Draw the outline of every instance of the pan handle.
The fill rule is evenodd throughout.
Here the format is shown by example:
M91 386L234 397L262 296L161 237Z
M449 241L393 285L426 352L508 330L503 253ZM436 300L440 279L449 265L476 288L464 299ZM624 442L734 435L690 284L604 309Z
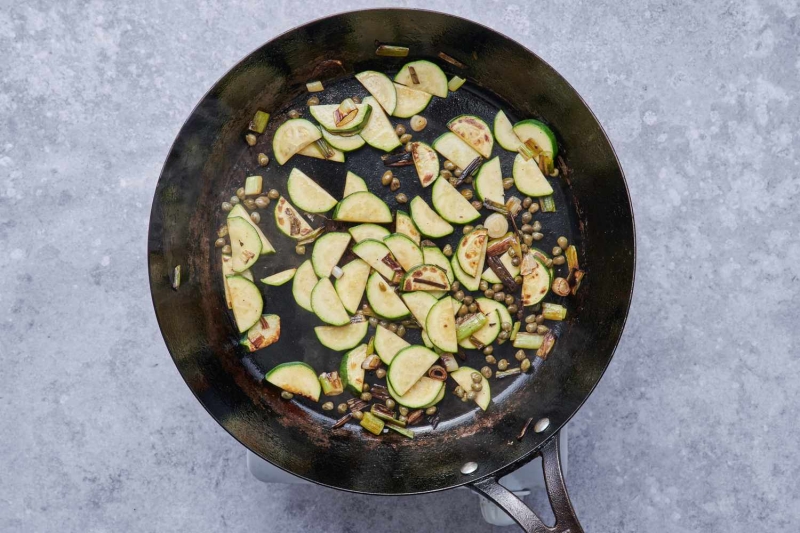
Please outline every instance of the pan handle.
M497 478L489 477L471 484L470 488L492 501L507 513L528 533L583 533L583 529L579 523L568 495L561 466L560 453L559 434L555 433L541 448L536 454L541 456L546 488L556 522L553 527L546 526L538 516L510 491L498 483Z

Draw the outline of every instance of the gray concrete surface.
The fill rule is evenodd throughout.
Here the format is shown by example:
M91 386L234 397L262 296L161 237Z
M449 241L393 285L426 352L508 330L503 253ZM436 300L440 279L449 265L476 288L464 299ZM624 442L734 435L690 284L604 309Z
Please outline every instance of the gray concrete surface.
M243 450L207 416L178 377L160 337L150 304L145 265L145 241L151 196L162 161L183 120L207 88L245 53L282 31L316 17L357 6L341 2L153 1L145 2L0 2L0 428L0 532L242 531L484 531L473 494L461 491L404 499L360 497L315 487L296 487L280 492L247 476ZM800 262L798 153L800 122L800 6L797 1L609 2L483 2L395 2L444 10L489 24L537 51L578 88L606 127L627 172L637 218L639 262L632 316L614 362L595 394L571 424L570 494L588 531L729 533L796 531L800 516L798 315Z

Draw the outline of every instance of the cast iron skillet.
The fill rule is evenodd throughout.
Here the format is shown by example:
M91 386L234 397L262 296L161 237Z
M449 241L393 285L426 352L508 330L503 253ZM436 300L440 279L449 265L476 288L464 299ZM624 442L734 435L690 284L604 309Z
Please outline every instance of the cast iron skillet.
M467 485L502 506L526 531L581 531L568 497L559 465L558 432L586 400L607 367L623 330L631 296L634 274L634 225L626 183L610 143L591 111L571 86L539 57L510 39L474 22L435 12L403 9L380 9L341 14L312 22L275 38L242 60L213 87L192 113L174 143L157 185L150 220L148 260L153 301L163 337L183 378L204 407L231 435L265 460L306 480L343 490L373 494L415 494ZM442 422L435 430L423 423L413 441L394 434L373 437L354 424L332 431L333 416L303 401L283 401L275 388L264 386L263 373L278 362L303 359L320 371L336 368L341 355L322 348L311 333L317 319L294 304L289 285L264 292L266 311L281 315L283 332L279 343L251 356L237 346L238 334L223 299L218 250L212 245L224 217L218 206L253 172L264 174L266 185L285 193L284 180L293 166L298 166L335 194L341 196L345 165L296 156L282 168L273 161L267 169L258 169L254 156L262 150L271 156L271 135L292 107L305 111L305 82L320 78L328 88L320 96L326 104L363 91L351 75L365 69L396 71L405 61L422 58L434 61L449 74L468 78L467 85L444 100L435 98L425 113L430 126L415 138L430 141L445 130L444 121L463 112L479 114L489 121L500 106L515 120L535 116L554 128L568 172L554 181L559 212L538 215L548 232L543 244L553 246L556 236L563 233L578 245L586 277L577 297L568 299L569 320L558 325L560 337L550 357L536 373L493 384L493 403L486 412L456 401L450 393L441 408ZM551 528L495 480L541 454L546 482L557 523ZM300 262L290 242L275 230L271 207L262 211L262 227L279 251L254 272L257 278ZM359 174L395 208L394 194L378 184L383 169L375 149L366 148L348 155L347 168ZM242 141L249 120L258 108L273 112L270 127L252 149ZM376 57L376 41L409 46L409 58ZM412 166L397 171L403 178L403 193L429 195L419 189ZM527 419L551 421L546 430L516 438ZM177 264L183 268L180 289L172 290L169 274ZM438 58L441 51L465 63L463 70ZM510 175L511 155L503 155L503 175ZM482 355L472 352L469 365L482 367ZM473 461L478 467L471 474L462 474L462 467ZM513 351L508 342L499 356L510 357Z

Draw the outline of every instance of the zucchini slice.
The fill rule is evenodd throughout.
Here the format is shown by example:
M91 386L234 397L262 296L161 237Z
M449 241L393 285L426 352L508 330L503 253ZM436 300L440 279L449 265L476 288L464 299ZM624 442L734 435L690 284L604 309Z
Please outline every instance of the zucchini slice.
M357 192L368 192L368 188L365 181L361 177L350 171L348 171L345 180L345 186L343 194L343 198Z
M272 144L274 156L279 165L282 165L302 149L321 138L321 132L314 124L305 119L296 118L288 120L277 129L274 135Z
M347 312L338 296L332 283L329 278L326 277L319 280L312 291L310 300L313 311L323 322L336 326L343 326L350 323L350 318Z
M495 117L493 127L494 125L494 136L499 145L504 149L509 151L516 152L523 143L522 142L513 131L513 126L505 114L504 111L500 110Z
M497 311L493 311L487 315L487 321L485 325L473 333L471 337L465 338L459 341L459 345L466 349L476 349L476 347L470 338L476 338L482 345L486 346L495 341L501 330L501 320Z
M397 96L394 85L390 78L381 72L373 71L363 71L354 76L369 92L381 106L386 113L390 115L394 113L397 102Z
M367 239L382 241L384 237L390 235L389 230L381 226L375 224L368 223L355 226L348 229L354 240L357 243Z
M345 354L341 361L339 373L344 387L359 395L362 392L364 383L365 371L361 366L367 355L367 344L361 344Z
M371 146L386 152L390 152L401 145L398 137L391 123L381 107L373 97L367 97L363 100L366 105L366 103L373 104L374 108L364 128L360 133L362 138Z
M382 242L370 239L366 239L353 246L352 250L356 255L362 259L371 267L387 279L394 280L397 270L393 267L393 263L399 266L386 245Z
M231 305L235 320L240 333L243 333L251 328L261 317L263 310L263 299L259 290L255 284L251 281L242 276L229 276L227 280L231 298Z
M321 391L321 386L315 372L312 367L305 363L301 362L290 362L277 365L264 376L266 381L288 392L308 398L314 401L318 401Z
M428 315L432 307L437 303L437 299L433 296L425 292L418 292L403 293L401 296L403 300L415 319L424 329Z
M402 234L396 233L384 238L383 241L399 264L405 271L409 271L414 267L423 263L423 255L421 250L410 238Z
M376 329L374 340L374 347L375 351L379 356L384 364L389 365L397 353L411 344L388 329L379 325Z
M534 143L544 151L552 153L552 159L555 161L558 151L557 141L553 132L547 125L540 121L532 119L517 122L513 127L513 132L524 144L528 139L532 139Z
M311 260L307 260L297 268L294 278L292 290L296 302L299 306L308 311L313 312L311 304L311 294L318 281L318 279L314 272L313 266Z
M398 83L417 90L423 91L442 98L448 97L448 90L447 79L443 71L435 64L425 60L419 60L405 64L395 76L394 81ZM415 82L410 69L414 69L418 83Z
M483 157L486 159L490 159L494 141L491 129L483 120L476 116L472 115L460 115L450 120L447 124L448 128Z
M395 83L395 87L397 98L397 106L392 114L397 117L404 118L408 118L420 113L427 107L433 95L426 92Z
M235 217L226 219L230 238L232 254L232 267L234 272L238 273L248 269L258 260L261 250L261 242L258 233L246 219Z
M472 374L476 373L481 374L472 368L464 366L449 374L464 390L471 390L472 380ZM488 381L485 377L482 377L481 383L482 387L480 391L476 393L475 402L481 409L485 411L488 408L491 401L491 396L490 385Z
M274 274L262 279L261 278L261 282L267 285L274 286L280 286L284 284L293 279L297 269L296 268L292 268Z
M439 176L439 163L437 154L429 145L423 142L418 141L411 143L411 152L415 167L421 184L423 188L428 186Z
M421 264L408 270L400 285L402 290L408 292L415 291L436 292L450 290L450 283L446 271L438 266L430 264Z
M520 274L520 266L514 266L510 255L506 252L500 256L500 260L513 278ZM482 275L481 278L489 283L493 284L502 282L495 272L488 266Z
M475 192L482 201L487 199L501 204L505 204L501 167L499 157L495 157L482 165L475 179L474 184Z
M333 152L333 156L326 156L316 143L312 143L296 153L296 154L314 158L327 160L341 163L345 162L345 153L332 147L330 148Z
M342 326L318 326L314 328L315 333L320 343L326 347L336 351L350 350L359 344L367 334L368 328L368 323L366 320L359 323L350 324Z
M335 281L335 288L340 299L345 308L349 313L354 314L358 311L359 305L364 294L365 289L370 270L369 265L360 259L354 259L342 268L343 275Z
M367 282L366 291L367 299L372 310L377 314L387 319L394 320L400 319L409 315L409 311L392 286L377 272L373 272L370 276Z
M438 137L432 144L432 147L440 154L461 169L465 168L476 158L481 155L452 132L447 132Z
M389 381L387 381L387 389L389 393L395 400L398 404L411 409L424 408L434 405L444 397L445 382L423 376L403 395L399 395L394 389Z
M450 262L440 249L434 246L427 246L422 248L423 251L424 263L427 264L438 266L445 271L450 285L455 279ZM447 294L447 291L428 291L428 293L436 297L437 299L442 297Z
M337 204L337 200L313 180L297 168L293 168L287 181L287 188L289 196L293 203L299 208L304 211L312 213L323 213L329 211Z
M369 103L365 102L361 104L355 104L356 110L354 118L345 124L337 127L334 115L338 112L339 104L325 105L317 105L308 107L310 113L324 129L331 133L357 133L362 130L369 120L371 115L374 111Z
M351 234L343 232L332 232L323 234L314 245L311 258L315 273L320 278L329 277L334 266L338 264L344 254L351 239Z
M435 348L434 347L434 346L431 342L427 334L423 329L421 332L421 337L423 342L425 346L431 349Z
M280 337L280 316L273 314L265 314L254 324L240 340L240 344L248 349L249 352L254 352L260 349L268 346L278 341Z
M274 213L276 224L281 232L290 237L298 240L303 238L313 231L310 226L299 213L284 197L280 197L276 203Z
M451 260L452 271L462 286L471 291L477 291L480 284L480 275L472 276L463 271L456 256L453 256Z
M474 208L468 200L444 178L440 178L435 181L432 190L432 201L434 209L438 212L440 216L449 222L460 224L466 224L475 220L480 217L480 213Z
M474 276L480 274L485 260L485 252L488 245L488 230L484 229L477 229L461 238L455 254L463 271L469 275Z
M275 249L257 224L253 222L247 210L240 204L236 204L229 213L227 218L231 218L240 217L249 222L258 234L261 242L261 251L260 255L275 254Z
M551 284L550 274L546 266L536 258L535 266L530 274L523 276L522 292L521 297L523 306L532 306L542 301L547 294Z
M408 237L417 245L419 245L421 241L421 236L419 231L411 217L405 212L397 209L395 217L395 233L402 234Z
M455 310L452 297L446 297L437 301L428 314L426 322L425 330L430 340L436 348L448 353L456 353L458 349L458 345L454 313Z
M347 152L356 150L362 147L365 143L364 139L358 134L346 136L333 134L322 128L321 133L326 142L336 151ZM334 157L330 159L336 160Z
M223 254L221 257L221 267L223 278L223 284L227 307L231 310L231 301L230 294L227 282L227 277L230 276L236 275L232 267L232 256ZM241 276L253 282L253 277L252 272L248 269L237 274Z
M334 220L349 222L388 223L392 222L392 217L391 212L386 204L380 198L369 192L357 192L346 197L339 203L334 211L333 216Z
M430 367L438 360L438 355L433 351L422 346L413 345L403 349L397 353L388 369L387 376L387 382L390 382L395 392L402 396L406 394L427 372Z
M410 205L411 217L422 235L435 238L443 237L452 233L455 228L442 218L419 196L415 196Z
M514 161L512 172L515 185L522 194L533 197L547 196L553 193L553 189L541 171L534 157L526 161L522 155L518 154Z

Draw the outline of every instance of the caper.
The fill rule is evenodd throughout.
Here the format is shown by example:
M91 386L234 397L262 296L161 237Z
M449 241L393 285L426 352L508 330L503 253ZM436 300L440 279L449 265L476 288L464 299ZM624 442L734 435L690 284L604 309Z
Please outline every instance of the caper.
M406 153L410 153L412 150L412 144L409 142L404 145L404 150Z
M460 282L458 281L454 281L451 285L451 291L458 291L460 288Z
M408 408L404 407L405 406L400 406L398 409L399 414L402 416L407 416L409 412Z
M457 168L452 171L454 176L455 177L457 178L461 176L463 172L463 170L459 168Z
M498 334L498 338L504 340L508 339L510 335L511 334L507 331L502 331Z
M314 106L319 105L320 101L318 97L316 96L311 96L307 101L307 106Z
M521 206L525 209L529 208L532 203L532 198L528 197L525 197L522 201Z
M385 378L386 374L386 370L383 368L378 368L375 372L375 376L380 379L381 379Z
M543 315L537 315L536 320L535 319L536 324L541 324L543 323L545 319Z
M322 404L322 409L326 411L329 411L334 409L334 405L333 402L329 401Z
M446 257L451 257L453 253L452 245L448 244L444 246L443 251L442 249L443 253Z
M470 225L465 225L463 228L463 234L466 235L470 233L474 230L474 226Z
M496 292L494 296L494 300L498 302L503 302L505 299L505 293L503 292Z
M517 285L521 285L523 282L523 278L521 275L517 275L514 279L514 280Z
M530 324L535 322L536 318L536 316L535 314L531 314L531 315L526 316L525 321L526 324Z
M545 260L545 265L549 268L553 265L553 261L551 258L547 258L546 262Z
M391 180L390 185L390 189L392 192L397 191L400 187L400 180L396 177L395 177Z
M539 211L540 207L539 203L538 202L535 202L528 208L528 212L532 214L534 214Z
M497 364L498 370L503 371L507 369L508 367L508 362L506 359L502 359L497 362Z
M496 283L492 285L492 288L495 292L502 291L504 287L503 287L502 283Z
M534 231L537 232L541 231L542 227L542 226L541 222L537 220L536 222L535 220L532 226Z
M448 180L451 186L456 187L458 183L458 178L454 177L452 177Z
M222 247L221 252L222 254L229 255L232 253L232 249L230 245L226 245Z
M371 401L372 399L372 394L368 392L364 392L360 395L360 399L363 401Z
M461 396L464 394L464 389L459 385L453 391L455 395L460 397Z
M483 205L480 201L476 200L473 200L471 203L472 207L476 210L480 210L483 206Z
M398 203L403 204L407 203L408 202L408 198L406 194L404 193L398 193L395 198Z
M559 236L557 240L557 243L560 248L564 250L568 247L568 239L564 236Z
M406 132L406 127L401 124L397 124L395 128L395 132L398 137L399 137L403 136Z
M235 194L240 200L244 200L245 196L245 191L243 187L241 187L237 189Z
M518 309L518 308L516 304L511 304L513 305L509 305L507 309L510 314L514 314L517 313Z
M430 416L434 415L437 411L437 407L435 406L431 406L426 409L425 412L426 415Z
M472 391L479 392L482 390L482 383L478 382L474 383L472 383L471 386Z
M488 289L484 291L484 296L487 298L491 299L494 297L494 293L493 289Z
M488 286L488 282L487 282L484 280L482 280L479 285L479 290L481 291L485 291L489 288Z
M445 170L447 170L451 172L456 168L455 164L451 161L446 159L443 165Z
M268 198L272 200L277 200L280 196L280 195L279 191L275 189L271 189L268 193Z
M362 420L364 415L363 412L359 411L356 411L352 413L353 418L360 421Z
M229 203L234 206L240 203L240 199L236 196L232 196L229 200Z
M255 199L256 208L263 209L269 206L270 202L270 199L266 196L260 196Z
M486 363L491 365L496 364L496 358L492 355L487 355L489 356L485 356L485 361Z
M475 298L470 295L466 295L462 300L464 304L469 305L473 303Z
M463 301L465 295L463 291L460 290L456 292L453 295L454 298L459 301Z
M382 326L381 327L388 329L388 322L385 320L382 320L378 323Z
M388 170L383 173L381 180L382 185L386 186L390 185L394 177L393 174L392 170Z
M460 317L465 316L467 315L469 310L467 305L461 305L458 310L457 315Z
M471 313L476 313L478 310L478 305L474 302L468 305L468 311Z
M257 224L260 223L261 219L261 217L259 213L254 211L255 212L250 213L250 217L252 221L253 222Z
M484 346L483 353L485 356L492 355L493 353L493 346L490 345L485 347Z
M400 338L404 337L406 333L406 329L404 325L400 324L402 325L399 325L396 332L395 332Z
M542 335L546 334L549 330L549 329L547 326L543 325L538 325L537 328L537 334Z
M533 227L529 224L524 224L520 229L521 232L525 234L532 234L533 232Z
M484 377L488 379L492 377L493 373L491 368L487 366L485 366L481 368L481 373Z
M525 224L529 223L532 219L532 215L530 212L526 211L522 213L521 218L522 223Z
M512 328L512 324L509 322L503 322L502 321L501 326L502 331L510 331Z
M370 317L368 320L370 326L374 328L378 326L378 322L377 318L373 317Z
M247 209L252 211L256 209L256 207L255 200L251 198L245 198L242 202Z
M393 332L393 333L397 331L398 327L398 325L394 323L390 323L392 324L389 324L387 329L388 329Z
M451 171L445 169L440 171L440 177L444 177L445 179L449 181L453 176Z
M566 260L566 258L562 255L561 255L554 257L552 260L554 265L561 265L565 264Z
M401 422L407 422L408 418L407 419L407 415L402 415L398 416L398 421Z
M508 190L512 188L514 184L514 182L513 178L504 178L503 181L503 186L504 190Z
M396 405L396 401L391 398L387 398L384 403L385 406L389 409L394 409Z
M475 400L476 396L477 396L476 392L472 391L470 391L465 395L466 400L472 401Z
M367 383L363 383L362 388L362 392L368 392L371 388L369 384Z
M479 383L483 380L481 380L481 375L477 372L472 372L470 375L471 380L475 383Z
M257 143L257 139L255 135L251 133L247 134L245 137L246 142L249 146L253 146Z
M535 333L536 331L536 327L537 327L535 323L528 323L525 328L527 333Z
M464 183L468 184L472 184L473 182L473 178L470 174L470 176L468 176L464 179Z
M519 361L521 361L527 357L525 352L523 351L525 350L519 349L515 354L515 359Z
M399 141L404 144L409 143L410 143L412 139L412 135L408 133L404 133L406 134L401 135Z
M563 252L562 248L558 246L556 246L552 248L552 255L554 256L558 256L562 254Z
M523 243L523 244L520 245L520 250L521 248L522 253L527 253L529 249L529 247L528 245Z
M542 233L538 232L534 232L533 234L532 232L532 239L536 241L537 241L541 240L544 236Z
M359 104L363 102L359 96L353 96L352 99L355 104Z
M299 110L293 109L288 112L288 116L293 119L297 118L300 116L300 112L298 111Z
M226 243L226 240L223 238L217 238L215 242L215 247L220 248L224 247Z
M526 233L523 237L523 243L527 246L532 246L533 242L533 236Z
M297 245L295 248L295 253L298 255L303 255L306 253L306 249L304 245Z
M520 368L522 372L527 372L530 370L531 366L531 361L526 358L522 360L520 364Z
M473 198L473 191L470 189L463 189L462 191L461 189L461 194L465 199L470 200Z
M424 116L416 115L412 116L410 122L411 129L417 132L422 131L427 125L427 120Z
M286 391L282 391L281 393L281 397L286 400L290 400L293 398L293 394L290 392Z
M227 225L224 225L219 228L217 233L219 238L220 237L226 237L228 234L228 229Z
M339 403L337 407L337 411L341 414L343 414L347 412L348 408L347 404L345 403Z
M520 265L521 261L520 261L519 257L515 257L511 259L511 264L516 267Z

